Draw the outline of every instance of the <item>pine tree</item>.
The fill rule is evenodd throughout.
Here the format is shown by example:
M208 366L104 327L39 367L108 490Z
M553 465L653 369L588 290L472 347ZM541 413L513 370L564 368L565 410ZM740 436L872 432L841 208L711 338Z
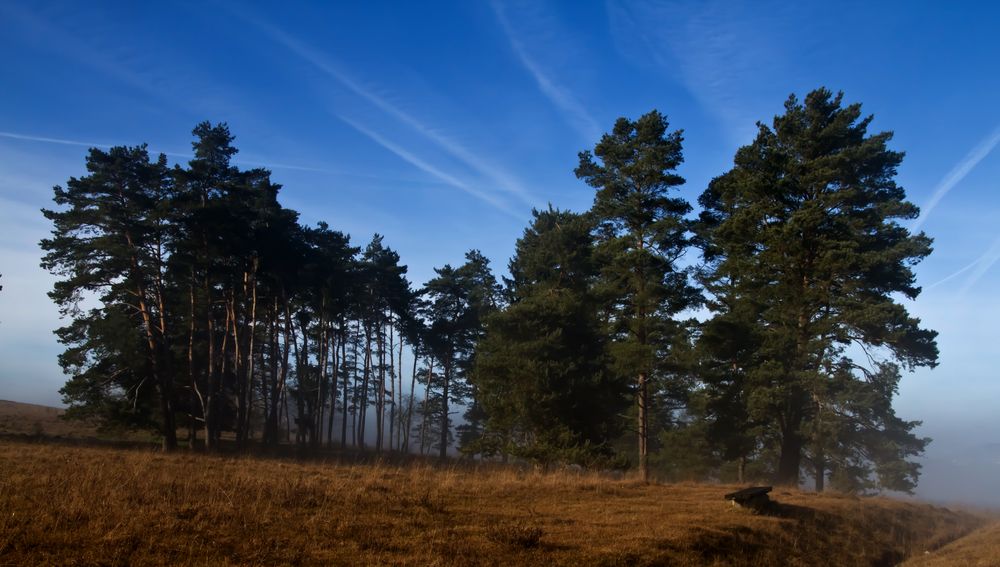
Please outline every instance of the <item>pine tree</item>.
M597 190L592 211L595 220L599 251L604 261L601 277L601 291L606 299L615 338L613 352L621 372L635 377L639 466L643 481L649 478L648 466L651 402L650 383L658 380L657 367L678 328L671 317L697 303L698 293L688 282L688 273L676 265L688 245L688 223L684 217L692 208L683 198L669 196L670 191L685 181L673 171L683 162L681 130L668 133L667 117L654 110L635 121L620 117L610 133L604 135L593 151L580 152L576 175Z
M487 454L508 454L547 463L556 460L584 464L612 456L610 444L622 431L620 415L627 405L627 384L612 373L606 329L600 317L600 303L592 291L598 273L595 258L591 223L586 216L550 208L544 211L533 211L534 219L516 245L515 255L509 265L511 275L506 292L510 305L487 318L486 333L476 350L474 378L478 398L487 416L485 434L476 449Z
M108 152L91 148L87 158L88 176L70 179L65 188L54 187L56 210L43 210L45 217L54 223L53 236L40 242L46 252L41 265L61 278L49 295L59 305L61 314L73 320L56 333L67 348L59 362L72 378L62 392L75 413L95 415L106 420L158 425L166 451L176 448L173 376L165 283L165 249L169 244L164 205L172 190L165 155L152 162L144 145L135 147L112 147ZM96 298L98 306L85 310L80 305ZM154 418L150 405L159 409Z
M749 418L767 425L760 442L772 443L779 454L775 475L779 483L797 484L804 454L808 453L819 490L830 471L863 484L873 472L882 487L910 489L918 470L904 458L920 453L926 441L911 434L917 423L898 420L890 406L899 378L897 364L907 369L937 364L936 332L922 329L896 297L915 299L919 293L911 267L931 252L930 239L923 234L912 235L898 221L915 218L919 212L893 180L903 155L887 148L892 133L867 134L872 117L862 117L860 104L842 105L842 96L821 88L808 94L803 103L792 95L770 127L761 123L754 143L737 150L732 170L713 180L699 200L703 207L701 236L708 264L704 280L715 301L717 329L726 320L738 322L718 344L732 343L742 333L759 346L752 356L715 349L716 361L733 360L734 372L729 380L743 383L741 396Z
M440 384L440 392L434 404L438 414L439 455L442 459L446 456L451 436L450 403L463 403L473 395L466 378L471 366L474 349L483 332L483 319L496 308L498 285L489 268L489 261L477 249L466 253L466 262L456 269L449 265L435 269L437 276L425 284L420 314L425 326L424 346L429 354L436 359L441 376L434 381Z

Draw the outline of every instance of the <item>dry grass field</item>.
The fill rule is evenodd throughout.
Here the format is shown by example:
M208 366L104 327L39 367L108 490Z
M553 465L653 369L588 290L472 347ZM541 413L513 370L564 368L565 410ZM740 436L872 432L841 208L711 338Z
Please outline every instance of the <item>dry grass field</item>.
M775 489L772 495L777 504L764 515L732 508L722 495L735 487L714 485L645 485L635 481L565 473L547 474L510 470L318 463L66 446L0 440L0 565L509 565L892 565L937 549L984 524L982 517L932 506L880 498L867 499Z
M987 525L935 551L918 555L905 563L904 567L953 567L957 566L972 567L995 567L1000 566L1000 522L995 522Z

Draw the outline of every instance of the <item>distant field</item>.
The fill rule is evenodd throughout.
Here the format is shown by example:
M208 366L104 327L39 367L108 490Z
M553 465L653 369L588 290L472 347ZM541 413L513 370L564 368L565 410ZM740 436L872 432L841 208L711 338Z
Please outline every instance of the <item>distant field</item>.
M726 565L896 565L911 556L922 557L986 523L982 517L933 506L880 498L867 499L775 489L773 496L778 503L770 513L759 515L731 507L721 496L736 487L698 484L656 485L584 475L528 473L506 470L328 464L64 446L0 440L0 564L305 565Z
M0 400L0 433L20 435L41 435L74 438L93 437L97 436L96 426L78 421L66 421L59 417L64 413L62 409L32 404Z
M79 441L95 440L128 443L154 443L155 439L153 433L141 431L118 431L113 433L100 431L96 424L76 419L72 420L63 419L64 409L5 400L0 400L0 435L19 437L24 436L58 438Z

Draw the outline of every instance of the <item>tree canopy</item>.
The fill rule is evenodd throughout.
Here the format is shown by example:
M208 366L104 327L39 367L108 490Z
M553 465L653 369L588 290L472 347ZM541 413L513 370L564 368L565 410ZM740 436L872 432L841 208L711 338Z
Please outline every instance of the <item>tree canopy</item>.
M580 152L575 174L595 191L588 211L534 210L499 284L486 255L471 249L459 265L444 263L427 283L414 289L400 256L377 232L362 246L325 223L305 227L279 200L281 188L266 169L237 167L235 139L226 124L201 123L193 129L192 160L170 167L165 156L150 156L145 146L89 150L86 175L54 188L54 208L42 211L54 227L41 264L59 278L50 294L68 323L55 334L66 347L58 360L70 378L62 390L71 415L99 418L106 424L156 429L165 448L294 443L302 450L328 448L447 454L454 445L464 457L603 466L638 465L640 477L758 478L796 485L806 473L821 491L827 484L849 491L912 490L920 474L915 458L930 441L915 434L919 422L899 418L891 405L904 372L937 365L936 337L906 307L921 293L912 268L931 252L931 238L903 226L919 212L894 180L904 155L890 147L891 132L869 133L873 118L824 88L786 100L784 110L736 152L731 168L711 181L698 200L699 212L680 196L683 136L655 109L635 120L619 118L590 151Z
M808 94L802 103L792 95L771 127L761 124L755 141L737 151L732 170L715 179L702 195L701 236L705 253L704 285L713 296L714 317L707 327L704 346L716 361L730 364L730 382L738 382L747 416L764 426L765 443L773 444L779 452L776 477L781 482L798 483L802 456L810 458L819 489L828 473L862 482L872 466L881 485L900 490L912 487L917 465L902 460L920 452L926 442L910 433L917 423L898 420L890 406L899 378L899 367L934 366L937 358L934 332L921 328L899 299L915 299L919 293L912 267L931 252L930 239L923 234L913 235L898 222L919 214L893 179L903 154L887 148L892 133L867 134L872 117L862 117L860 104L843 105L841 95L821 88Z

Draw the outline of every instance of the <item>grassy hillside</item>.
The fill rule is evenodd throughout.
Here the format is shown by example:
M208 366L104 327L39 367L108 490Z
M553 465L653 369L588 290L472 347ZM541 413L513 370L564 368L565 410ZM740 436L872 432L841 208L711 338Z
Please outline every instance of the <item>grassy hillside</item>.
M78 419L67 420L63 418L65 411L59 408L5 400L0 400L0 437L17 439L25 436L65 440L72 443L98 442L108 444L157 444L156 438L151 432L128 430L101 431L95 423Z
M983 524L981 517L937 507L878 498L870 499L775 490L776 507L767 515L732 508L721 496L735 487L711 485L645 485L631 480L499 470L306 463L63 446L2 441L0 445L0 564L238 564L245 565L312 564L505 565L896 565L907 557L938 548Z
M39 405L16 402L5 400L0 400L0 433L18 435L41 435L74 438L92 437L97 435L96 427L77 421L67 421L60 418L64 410L56 408Z
M927 552L917 555L905 563L903 567L952 567L956 566L975 567L995 567L1000 566L1000 522L993 522L937 550Z

